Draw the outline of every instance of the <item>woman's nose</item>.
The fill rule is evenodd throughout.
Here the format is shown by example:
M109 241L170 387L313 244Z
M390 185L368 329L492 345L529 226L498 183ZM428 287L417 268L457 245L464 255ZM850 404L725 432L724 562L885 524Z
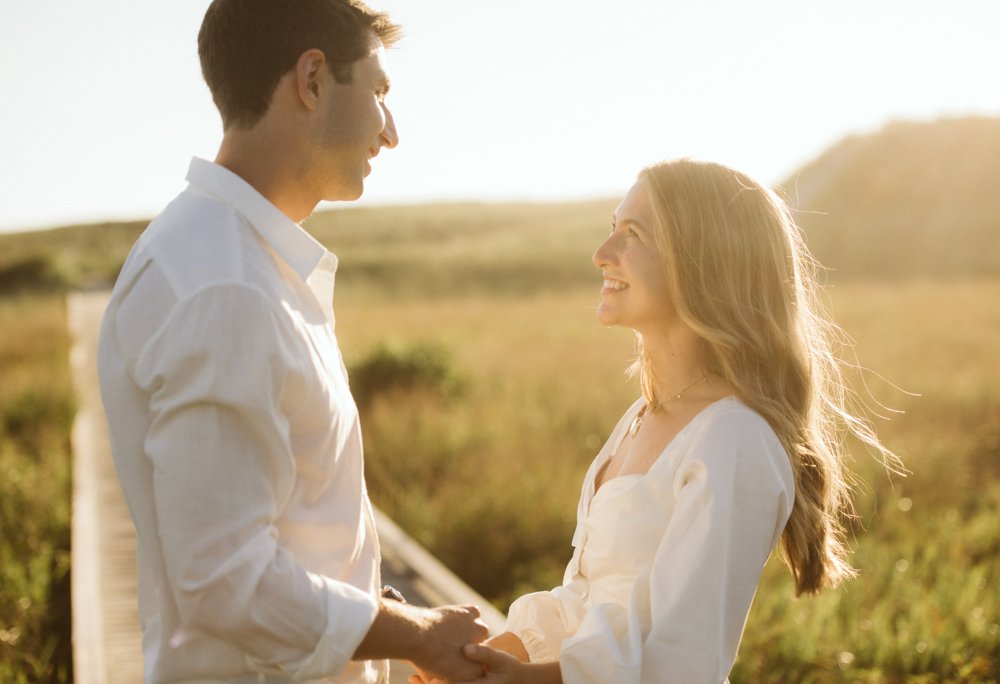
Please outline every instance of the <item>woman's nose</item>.
M613 251L610 244L614 238L613 234L607 238L597 249L592 256L592 261L595 267L601 269L610 264L613 256Z

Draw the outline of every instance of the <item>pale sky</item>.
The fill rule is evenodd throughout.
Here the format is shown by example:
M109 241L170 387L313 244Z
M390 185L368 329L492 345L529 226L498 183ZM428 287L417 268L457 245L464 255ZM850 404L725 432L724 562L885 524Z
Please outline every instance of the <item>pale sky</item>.
M664 157L690 156L729 163L769 183L780 180L847 134L872 132L894 118L926 120L948 115L1000 115L1000 3L996 0L614 0L370 0L405 26L407 37L388 57L394 87L389 98L402 142L376 159L362 203L371 204L449 200L561 199L620 195L643 165ZM71 223L152 217L182 188L190 156L214 157L222 127L199 71L195 39L208 0L1 0L0 15L0 231Z

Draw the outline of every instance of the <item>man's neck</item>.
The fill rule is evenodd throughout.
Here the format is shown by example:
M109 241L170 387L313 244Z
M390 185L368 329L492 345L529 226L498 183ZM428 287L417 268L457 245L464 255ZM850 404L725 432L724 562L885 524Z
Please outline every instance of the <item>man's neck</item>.
M230 130L225 133L215 162L239 176L293 221L299 223L310 215L318 202L303 181L301 170L294 165L295 155L283 142L256 128L250 131Z

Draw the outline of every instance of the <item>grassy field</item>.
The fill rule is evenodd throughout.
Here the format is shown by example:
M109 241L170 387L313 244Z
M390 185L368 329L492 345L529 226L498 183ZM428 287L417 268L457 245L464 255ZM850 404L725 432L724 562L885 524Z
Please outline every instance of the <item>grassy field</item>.
M585 468L638 388L622 374L633 349L630 332L599 327L594 320L598 281L588 255L603 234L613 202L601 201L560 207L460 205L434 208L340 211L316 216L310 227L342 257L337 293L338 331L362 409L370 490L374 501L501 609L520 593L556 584L569 555L577 495ZM859 362L873 371L860 374L877 401L904 412L879 423L880 433L913 472L908 478L889 477L866 452L856 453L858 520L852 523L860 579L817 599L793 600L787 572L776 559L769 565L749 622L732 682L1000 682L1000 607L996 590L1000 558L1000 276L922 280L912 275L894 280L836 280L830 290L832 310L857 343ZM139 225L118 225L0 238L0 681L61 681L68 671L69 428L73 412L61 287L110 279Z
M63 682L70 676L70 589L69 585L70 513L70 468L69 434L75 409L68 364L68 345L63 298L59 295L25 295L0 298L0 491L0 682Z

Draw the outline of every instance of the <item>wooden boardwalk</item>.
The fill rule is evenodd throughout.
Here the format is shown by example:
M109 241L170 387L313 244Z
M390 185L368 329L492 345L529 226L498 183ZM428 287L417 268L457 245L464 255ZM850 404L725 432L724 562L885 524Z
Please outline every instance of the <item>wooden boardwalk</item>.
M72 570L74 677L75 684L137 684L142 682L141 634L138 621L135 562L135 531L122 497L112 463L96 369L96 351L100 320L107 302L108 292L72 292L68 299L68 321L73 338L72 365L79 406L72 436L74 459L73 477ZM503 629L504 616L433 557L388 518L376 510L383 560L383 581L400 589L412 604L427 605L470 603L479 605L493 634ZM392 683L402 683L411 671L408 664L394 661Z

